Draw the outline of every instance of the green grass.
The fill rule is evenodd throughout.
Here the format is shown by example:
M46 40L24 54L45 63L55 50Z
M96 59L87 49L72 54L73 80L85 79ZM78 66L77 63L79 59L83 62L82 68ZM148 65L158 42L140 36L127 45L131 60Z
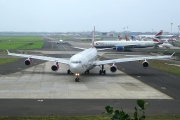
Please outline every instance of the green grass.
M7 54L6 51L6 49L11 50L15 50L20 49L18 50L22 49L25 50L34 49L38 49L42 48L42 47L44 43L43 39L41 37L29 36L13 36L9 37L0 37L0 54ZM0 64L5 64L11 62L17 61L19 59L17 58L0 58Z
M19 58L0 58L0 65L3 64L9 63L12 62L19 60Z
M5 51L0 51L0 54L6 54L8 53L4 50Z
M176 116L174 115L175 116L171 115L167 116L169 115L166 115L162 116L154 116L146 117L148 118L144 120L180 120L180 116Z
M20 36L16 37L0 37L0 50L4 50L6 49L10 50L14 49L12 50L21 49L25 50L30 49L38 49L42 48L42 47L44 43L42 38L40 37L34 37L30 36L24 37L25 36L19 37Z
M150 66L157 69L170 73L176 75L180 76L180 67L179 66L169 65L170 64L176 64L180 65L177 63L172 62L161 60L149 60Z
M1 115L0 120L110 120L110 117L104 116L28 116L30 117L26 116L19 117L21 116L14 117L2 116ZM180 116L169 116L166 115L162 116L149 116L144 120L180 120Z
M172 54L173 52L178 53L180 53L180 49L148 49L146 50L144 49L145 52L154 53L163 53Z

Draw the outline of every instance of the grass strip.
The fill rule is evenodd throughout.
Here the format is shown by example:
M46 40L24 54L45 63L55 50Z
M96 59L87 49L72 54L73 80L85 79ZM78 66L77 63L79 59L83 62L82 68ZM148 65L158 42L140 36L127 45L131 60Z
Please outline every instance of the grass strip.
M155 68L169 73L180 76L180 66L177 66L180 64L173 62L162 60L149 60L150 66L153 68Z
M12 62L14 62L20 59L18 58L0 58L0 65L5 64Z
M42 48L42 47L44 43L43 39L40 37L34 37L30 36L32 37L28 36L26 37L22 36L24 37L0 37L0 50L4 50L6 49L10 50L14 49L12 50L21 49L25 50L34 49L38 49Z

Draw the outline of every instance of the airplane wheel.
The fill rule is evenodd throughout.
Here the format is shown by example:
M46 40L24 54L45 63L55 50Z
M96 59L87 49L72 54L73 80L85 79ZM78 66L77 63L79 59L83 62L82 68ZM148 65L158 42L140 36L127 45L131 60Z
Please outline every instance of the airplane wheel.
M99 72L100 76L102 73L102 71L100 69Z
M70 74L72 72L69 70L67 70L67 74Z
M80 78L75 78L75 82L80 82L79 79Z
M89 74L89 70L88 70L84 72L86 73L84 74Z
M103 72L104 76L106 74L106 70L104 70Z

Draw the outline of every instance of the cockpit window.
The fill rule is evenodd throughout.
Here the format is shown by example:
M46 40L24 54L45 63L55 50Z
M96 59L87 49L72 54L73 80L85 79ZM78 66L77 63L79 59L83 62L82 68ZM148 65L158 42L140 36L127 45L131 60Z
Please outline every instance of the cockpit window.
M83 63L81 61L72 61L70 62L76 64Z

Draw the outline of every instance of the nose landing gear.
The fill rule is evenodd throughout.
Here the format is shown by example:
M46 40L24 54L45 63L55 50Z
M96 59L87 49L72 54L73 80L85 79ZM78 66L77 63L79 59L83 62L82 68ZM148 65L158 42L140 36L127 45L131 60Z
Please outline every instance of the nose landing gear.
M75 77L76 75L75 82L81 82L79 81L80 77L79 79L79 73L77 73L76 72Z

